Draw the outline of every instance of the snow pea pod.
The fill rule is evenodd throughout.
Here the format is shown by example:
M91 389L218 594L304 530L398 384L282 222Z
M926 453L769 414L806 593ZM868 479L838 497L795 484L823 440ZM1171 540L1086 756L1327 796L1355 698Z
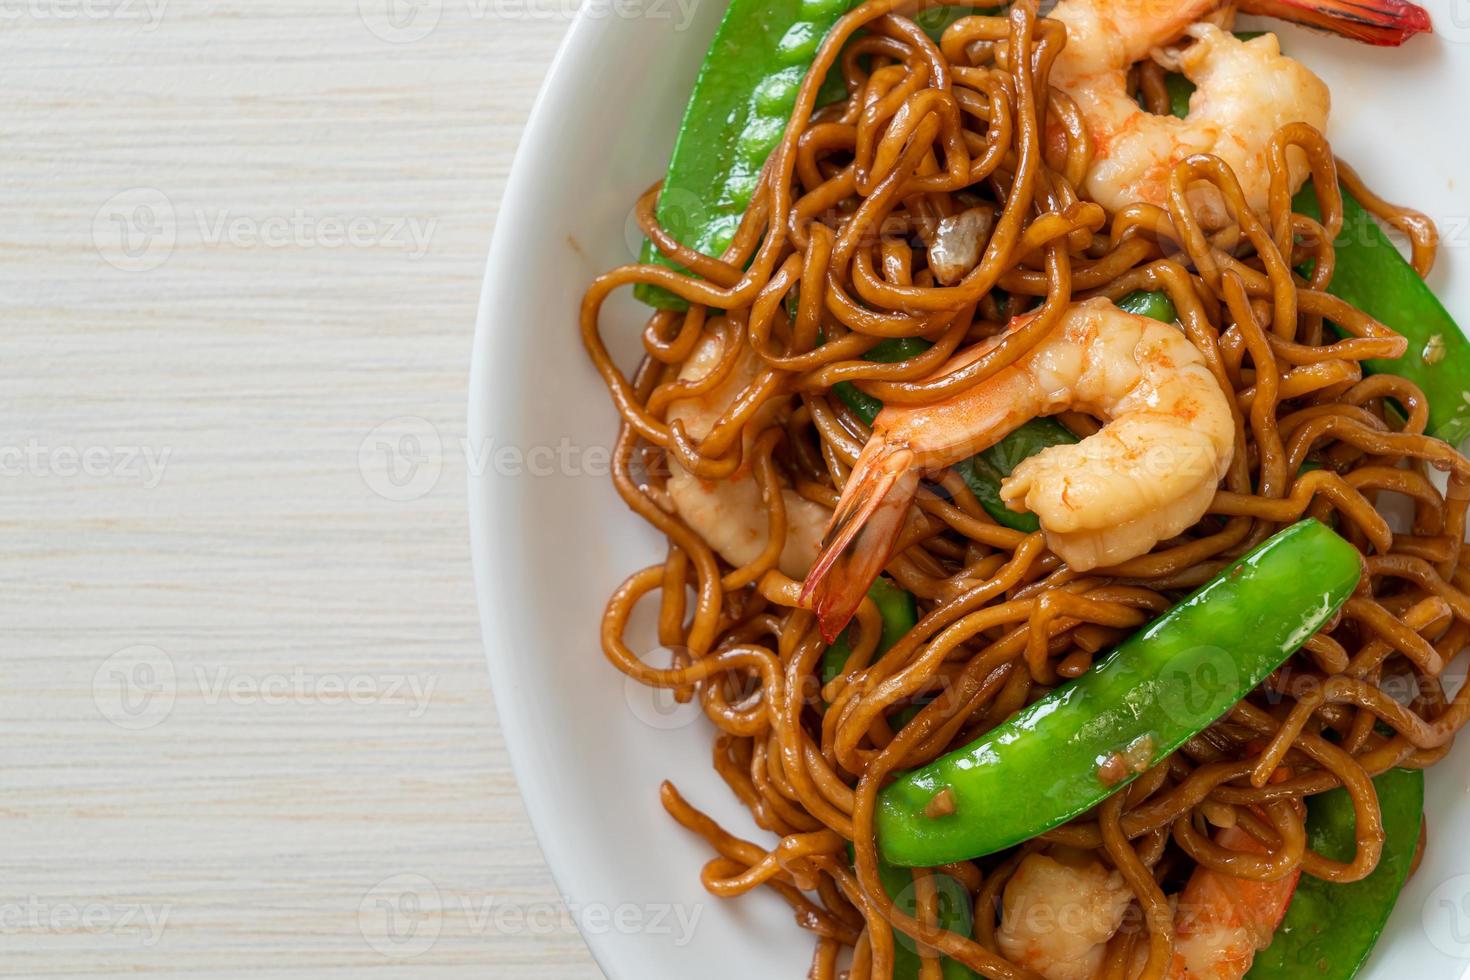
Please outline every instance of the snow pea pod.
M914 596L884 577L878 577L868 591L868 595L877 605L883 623L877 651L878 656L885 653L903 637L917 623L918 617ZM844 668L852 652L847 633L845 630L824 652L820 662L821 681L824 686L838 676Z
M1033 513L1012 511L1001 499L1000 486L1020 462L1050 446L1078 442L1077 437L1053 418L1035 418L1023 424L995 445L953 467L987 513L999 524L1030 534L1039 529L1039 521Z
M948 931L969 938L973 927L972 903L968 892L957 880L948 875L936 872L933 877L936 893L937 924ZM879 874L885 890L898 908L911 917L916 914L916 889L911 871L879 861ZM902 932L894 931L893 980L919 980L921 961L912 938ZM940 960L941 974L946 980L978 980L978 975L958 961L945 957Z
M837 22L859 0L732 0L712 41L685 112L655 213L661 226L681 243L706 255L719 256L727 249L751 200L765 162L784 135L802 83L823 40ZM964 15L996 13L999 8L982 9L943 5L920 12L915 21L936 41L946 28ZM646 304L663 309L686 310L687 302L660 287L639 283L634 295ZM816 102L819 106L847 97L840 71L835 69L824 80ZM679 268L645 240L640 260Z
M1166 323L1175 323L1178 318L1177 310L1166 292L1159 292L1139 290L1125 296L1115 304L1126 312L1147 317Z
M950 875L935 872L933 877L936 891L936 919L939 926L949 931L968 938L973 934L973 915L971 898L966 889ZM911 870L890 865L879 857L878 872L885 891L897 907L913 918L916 914L916 891ZM912 938L903 932L893 931L894 949L893 980L919 980L921 963ZM942 976L947 980L978 980L978 975L963 964L945 957L941 959ZM855 862L855 855L850 842L847 849L850 864Z
M1349 980L1360 971L1381 932L1408 875L1418 843L1422 820L1424 779L1421 771L1393 769L1374 779L1385 830L1384 849L1376 870L1362 881L1341 885L1304 875L1270 947L1258 953L1246 980ZM1340 789L1308 799L1308 846L1332 860L1350 861L1355 847L1355 820L1352 802L1345 790Z
M1429 432L1455 446L1470 435L1470 344L1450 314L1368 212L1344 188L1343 192L1344 226L1335 243L1336 265L1328 291L1408 338L1408 353L1396 360L1370 360L1363 363L1367 371L1398 374L1417 384L1429 399ZM1298 194L1293 204L1296 211L1320 219L1320 206L1310 184Z
M800 86L823 39L849 6L848 0L731 0L700 71L682 122L656 211L659 222L677 241L702 253L719 257L728 247L757 186L764 163L784 135ZM641 284L634 289L639 300L659 308L684 309L687 303L660 287ZM642 261L676 266L645 241Z
M868 595L877 605L881 618L881 632L875 656L881 656L894 646L919 621L915 596L883 577L879 577L868 590ZM852 653L848 631L844 631L824 652L819 664L819 676L824 687L843 671ZM902 729L929 702L930 698L920 698L895 712L888 720L894 730Z
M864 359L878 363L895 363L913 358L932 346L931 342L917 337L889 338L881 341L868 351ZM840 382L833 386L834 393L856 414L870 426L883 407L882 402L864 392L851 382Z
M883 403L878 399L867 394L850 382L840 382L833 387L834 393L857 415L870 427L883 407Z
M1336 265L1328 291L1408 338L1409 350L1401 359L1364 361L1367 371L1402 375L1417 384L1428 397L1430 409L1430 433L1456 446L1470 434L1470 342L1432 291L1362 205L1343 188L1344 226L1335 243ZM1179 74L1166 77L1173 115L1187 116L1189 99L1196 86ZM1320 220L1320 204L1310 183L1297 194L1293 204L1295 211ZM1259 34L1241 34L1243 40Z
M974 742L896 780L881 792L874 819L882 857L899 866L931 866L982 856L1025 841L1088 810L1172 753L1180 744L1221 717L1333 616L1356 587L1362 566L1357 550L1322 524L1309 518L1277 533L1121 645L1107 659L1076 680L1054 690Z

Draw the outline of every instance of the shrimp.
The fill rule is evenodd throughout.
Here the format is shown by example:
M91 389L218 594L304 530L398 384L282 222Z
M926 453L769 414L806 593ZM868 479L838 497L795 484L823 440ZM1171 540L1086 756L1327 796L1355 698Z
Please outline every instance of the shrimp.
M1062 0L1050 16L1066 25L1069 40L1052 69L1052 83L1076 101L1093 139L1096 152L1084 186L1089 197L1113 213L1138 202L1167 207L1170 176L1176 165L1193 154L1214 154L1231 167L1251 208L1265 214L1270 186L1267 150L1276 131L1291 123L1305 123L1321 131L1327 123L1331 100L1326 84L1306 67L1282 54L1276 35L1267 33L1245 42L1205 18L1227 8L1218 0L1182 0L1174 4L1151 0ZM1129 66L1153 54L1197 84L1186 119L1157 115L1141 108L1126 89ZM1204 223L1216 228L1226 223L1223 199L1212 186L1191 189L1191 200ZM1287 151L1292 192L1298 190L1310 172L1304 154L1294 146ZM1159 48L1186 35L1193 43L1166 57Z
M756 560L765 549L769 534L768 518L758 482L746 467L727 479L715 481L702 479L671 459L667 492L674 509L687 525L730 564L738 568ZM760 370L759 356L747 345L726 377L708 391L698 396L670 401L666 415L667 421L681 421L690 437L701 440ZM820 541L831 511L785 487L782 496L787 518L787 538L778 561L783 573L798 581L805 576L820 550ZM711 330L704 335L679 372L680 381L692 382L706 378L720 363L727 344L742 342L725 320L711 321Z
M819 558L806 579L803 594L812 598L824 635L834 637L848 621L869 585L890 558L922 476L933 474L994 444L1030 418L1074 409L1107 421L1099 432L1076 444L1051 446L1020 464L1000 487L1003 500L1013 510L1036 513L1050 549L1078 571L1116 564L1141 554L1200 520L1233 458L1235 431L1230 402L1197 350L1177 327L1125 312L1101 298L1071 305L1052 332L1021 359L980 384L933 405L886 407L875 419L873 431L843 489ZM1002 341L1004 334L969 348L940 370L946 374L978 359ZM1010 330L1020 329L1028 318L1017 318Z
M1089 980L1099 973L1108 943L1121 927L1134 896L1118 872L1109 870L1091 856L1077 857L1057 849L1052 856L1040 853L1026 856L1003 890L1002 921L995 935L1001 952L1009 959L1052 980ZM1234 878L1200 865L1173 902L1174 953L1165 976L1169 980L1242 980L1258 951L1269 945L1287 910L1299 880L1300 868L1275 881L1260 882ZM1228 850L1261 854L1267 850L1243 829L1232 827L1218 830L1214 841ZM1147 946L1136 947L1129 975L1139 977L1147 960Z
M1240 980L1249 969L1257 951L1268 947L1288 908L1300 876L1300 867L1276 881L1252 881L1223 874L1202 866L1193 873L1180 896L1176 913L1174 958L1168 976L1174 980ZM1228 827L1215 833L1215 842L1226 849L1248 853L1266 853L1266 848L1240 827Z
M995 937L1000 950L1010 961L1028 967L1050 980L1091 980L1099 974L1108 941L1119 929L1134 897L1119 873L1084 854L1080 861L1059 848L1051 856L1039 853L1026 856L1005 886L1002 902L1002 920Z
M1226 0L1062 0L1049 16L1066 25L1069 41L1054 64L1050 81L1077 102L1096 149L1084 186L1090 198L1114 213L1134 203L1167 204L1170 175L1176 165L1195 153L1213 154L1231 167L1251 208L1264 215L1271 183L1267 157L1273 136L1286 124L1303 123L1324 131L1331 106L1327 85L1301 63L1283 55L1275 33L1243 41L1226 30L1236 5ZM1399 45L1414 34L1433 30L1427 10L1407 0L1238 0L1245 12L1291 20L1375 45ZM1186 119L1156 115L1141 108L1127 91L1128 69L1149 56L1196 84ZM1214 228L1227 223L1223 199L1214 187L1191 188L1191 201L1204 222ZM1303 152L1294 146L1286 150L1291 192L1298 190L1310 172ZM1163 47L1186 38L1192 41L1180 50Z

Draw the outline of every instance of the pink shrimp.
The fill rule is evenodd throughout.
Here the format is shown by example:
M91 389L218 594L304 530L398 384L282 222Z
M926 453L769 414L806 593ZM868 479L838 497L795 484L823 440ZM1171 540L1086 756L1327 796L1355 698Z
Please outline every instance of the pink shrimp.
M1076 444L1050 447L1020 464L1000 489L1010 509L1036 513L1051 549L1077 571L1111 565L1147 552L1153 545L1190 527L1204 514L1234 453L1234 426L1229 402L1199 353L1177 327L1121 311L1106 299L1096 299L1072 305L1053 332L1021 359L980 384L934 405L885 407L847 481L823 542L823 552L805 579L803 595L811 598L824 635L830 640L846 625L867 589L890 558L921 480L990 446L1033 417L1077 409L1107 421L1102 430ZM998 336L957 355L941 370L946 374L978 359L1001 341Z
M1257 952L1269 946L1286 913L1301 873L1299 868L1276 881L1256 881L1237 878L1203 867L1196 870L1181 893L1175 919L1175 944L1173 961L1168 976L1173 980L1239 980L1247 973ZM1215 833L1215 842L1228 850L1259 854L1267 851L1254 837L1238 827L1228 827Z
M1085 184L1086 195L1113 212L1141 201L1167 207L1170 176L1177 164L1193 154L1210 153L1229 163L1251 207L1265 213L1271 178L1267 152L1275 133L1290 122L1325 130L1331 103L1326 85L1304 65L1283 54L1274 33L1243 41L1224 28L1234 16L1234 4L1219 0L1062 0L1049 16L1067 26L1068 42L1054 65L1051 82L1075 100L1093 138L1095 152ZM1246 11L1302 22L1376 44L1399 44L1414 33L1431 29L1427 12L1406 0L1244 0ZM1197 84L1185 118L1153 114L1140 107L1127 85L1130 66L1151 57ZM1203 186L1193 191L1195 207L1208 224L1225 222L1224 202L1216 191ZM1287 156L1293 193L1310 172L1300 150L1292 149Z
M1001 922L996 932L997 945L1007 958L1051 980L1088 980L1100 970L1108 943L1124 923L1133 895L1118 872L1110 870L1089 854L1055 847L1050 854L1038 853L1025 857L1003 890ZM1173 956L1165 976L1169 980L1240 980L1248 972L1257 952L1269 945L1288 908L1301 873L1298 869L1275 881L1257 882L1231 877L1202 866L1195 870L1175 902ZM1229 826L1213 835L1218 846L1242 853L1264 853L1266 849L1245 830ZM1139 976L1147 959L1147 943L1136 945L1130 975Z

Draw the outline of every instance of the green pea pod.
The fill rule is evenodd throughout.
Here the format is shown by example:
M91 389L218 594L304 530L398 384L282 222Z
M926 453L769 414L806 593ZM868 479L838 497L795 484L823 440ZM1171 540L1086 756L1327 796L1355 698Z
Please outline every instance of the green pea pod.
M1396 360L1371 360L1363 363L1368 371L1398 374L1417 384L1429 399L1429 432L1455 446L1470 435L1470 343L1439 300L1362 205L1343 190L1344 226L1335 244L1336 264L1328 291L1405 336L1409 342L1408 353ZM1320 219L1320 205L1310 185L1297 194L1293 207L1299 212Z
M875 818L879 848L885 859L900 866L931 866L983 856L1027 840L1092 808L1222 716L1333 616L1356 587L1362 566L1357 550L1320 523L1309 518L1277 533L1122 644L1108 658L1080 678L1054 690L974 742L896 780L880 793ZM944 816L925 814L938 795L947 794Z
M1190 98L1197 87L1181 74L1170 73L1165 79L1165 86L1170 102L1170 113L1182 119L1188 115ZM1142 97L1140 93L1140 102Z
M848 0L732 0L718 29L699 74L678 135L656 211L660 225L681 243L704 254L718 256L728 247L757 186L764 162L783 137L800 86L822 41L849 6ZM662 288L640 284L634 291L639 300L659 308L684 309L688 304ZM649 244L644 243L643 261L675 266Z
M944 6L930 8L914 15L915 22L937 43L946 29L953 24L967 16L993 16L1003 12L1006 7L978 8L959 6Z
M883 577L878 577L867 592L877 606L882 618L882 627L878 649L879 656L897 643L917 622L917 609L914 596ZM822 685L829 683L842 672L852 652L846 630L824 651L820 664Z
M1151 318L1166 323L1173 323L1177 321L1178 315L1174 305L1167 293L1160 291L1150 291L1138 290L1122 298L1116 305L1126 312Z
M887 652L910 630L916 625L918 619L917 606L913 595L880 576L869 589L868 594L878 607L882 620L882 627L877 652L879 656ZM824 652L819 665L821 681L824 686L837 677L845 667L852 651L846 630ZM894 730L902 729L932 698L921 698L895 712L888 720Z
M1000 498L1000 485L1022 461L1050 446L1078 442L1077 437L1054 419L1038 418L1027 421L995 445L953 467L981 505L993 519L1004 526L1029 533L1039 529L1039 521L1033 513L1012 511Z
M883 402L867 394L849 382L840 382L833 387L834 393L857 415L870 427L883 408Z
M1409 351L1398 360L1371 360L1363 363L1366 370L1402 375L1424 390L1430 404L1430 433L1456 446L1470 435L1470 344L1449 313L1368 212L1344 188L1343 192L1344 226L1335 244L1336 264L1328 291L1404 335L1409 340ZM1180 75L1167 77L1174 115L1185 116L1194 85ZM1295 211L1320 219L1320 204L1310 184L1297 195L1293 204ZM1260 32L1239 34L1246 41Z
M918 699L895 712L888 718L888 722L893 731L899 731L915 718L934 698L926 696Z
M867 360L879 363L895 363L913 358L932 346L931 342L915 337L901 338L886 338L873 347L865 356ZM834 393L856 414L870 426L883 407L881 401L867 394L850 382L840 382L833 387Z
M678 135L656 211L660 225L678 241L704 254L718 256L729 246L755 190L764 164L785 133L800 87L824 38L856 0L732 0L702 65ZM937 7L918 14L917 23L936 40L948 26L963 16L996 12L962 7ZM684 310L688 303L660 287L639 283L634 296L655 308ZM844 98L847 90L839 71L825 77L818 95L818 106ZM641 260L679 268L645 241Z
M1385 847L1376 870L1362 881L1341 885L1304 875L1271 945L1257 955L1246 980L1349 980L1360 971L1382 930L1407 877L1417 848L1422 820L1424 773L1396 768L1374 779L1385 828ZM1308 846L1332 860L1349 861L1355 850L1355 820L1352 802L1345 790L1340 789L1308 799Z
M936 889L937 923L942 928L968 938L973 928L972 902L967 891L955 878L937 872L933 877ZM879 861L879 871L885 890L900 909L910 916L916 915L915 887L911 871ZM921 961L912 938L895 930L893 980L919 980ZM941 973L946 980L978 980L978 975L962 963L947 957L941 959Z
M916 357L933 346L931 342L919 337L902 337L898 338L885 338L868 351L864 359L879 363L897 363Z
M946 930L968 938L973 934L973 916L971 898L966 889L952 876L936 872L935 876L937 924ZM897 907L912 917L916 910L916 894L911 871L891 865L879 857L878 870L885 891ZM913 939L902 932L893 931L894 949L893 980L919 980L921 963ZM946 957L941 960L942 975L947 980L978 980L978 975L963 964ZM850 843L848 849L849 862L856 860Z

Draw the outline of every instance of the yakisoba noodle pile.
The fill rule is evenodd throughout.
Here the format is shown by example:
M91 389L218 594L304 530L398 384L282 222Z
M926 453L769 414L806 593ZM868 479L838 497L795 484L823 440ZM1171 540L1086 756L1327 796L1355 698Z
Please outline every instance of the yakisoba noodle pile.
M995 939L1000 891L1024 855L1054 842L1099 852L1136 894L1144 923L1110 942L1103 976L1124 976L1135 948L1167 941L1164 881L1179 883L1196 864L1243 874L1294 866L1331 881L1358 881L1377 865L1384 837L1370 778L1393 767L1425 768L1443 757L1470 712L1470 693L1447 696L1439 672L1470 640L1470 560L1463 555L1470 463L1427 431L1427 400L1410 381L1359 366L1394 349L1389 330L1325 292L1342 215L1337 180L1412 239L1416 269L1426 274L1436 249L1432 224L1371 195L1310 127L1286 127L1273 141L1270 219L1261 222L1245 204L1231 172L1214 158L1192 157L1172 172L1169 208L1135 204L1111 218L1078 195L1093 152L1076 106L1047 82L1065 30L1020 2L1006 15L965 18L935 43L890 3L867 5L841 22L800 91L797 112L728 251L718 260L684 249L655 223L656 188L639 202L640 225L661 250L700 278L649 265L621 267L596 280L583 301L581 333L622 417L612 480L626 503L668 538L666 560L635 572L610 598L601 635L607 657L631 678L700 701L714 726L713 765L765 834L759 844L723 830L666 783L663 805L716 852L701 876L711 893L729 898L763 886L782 896L815 940L813 978L835 977L841 950L852 947L851 977L890 975L894 927L919 941L932 977L938 951L992 978L1032 976L1000 955ZM924 484L916 521L885 571L919 600L920 625L877 659L878 612L865 601L846 671L823 689L817 665L826 646L795 582L776 569L786 524L782 487L831 509L870 430L831 390L847 380L890 405L922 404L978 385L1024 355L1079 298L1120 298L1138 289L1166 291L1185 332L1225 391L1233 392L1238 449L1207 516L1186 533L1114 568L1079 575L1048 551L1043 537L997 525L953 472ZM1341 614L1248 700L1096 810L1012 851L943 868L974 896L974 940L935 927L930 872L916 871L917 920L896 908L877 880L872 814L885 778L966 744L1092 661L1255 544L1305 515L1328 521L1363 553L1364 580ZM749 566L731 569L672 510L663 484L671 461L710 481L747 471L758 480L773 544ZM665 421L668 404L718 383L678 381L681 366L720 317L759 355L763 369L702 440ZM911 243L928 241L939 220L975 204L975 194L999 206L978 273L915 304L905 286L936 286ZM642 332L646 356L630 377L613 364L599 335L599 309L612 290L652 282L690 301L689 312L655 312ZM1337 863L1307 848L1299 799L1341 786L1353 797L1357 854ZM658 604L658 642L677 652L670 666L644 664L625 633L633 607L645 599ZM1289 146L1305 155L1322 203L1322 222L1292 212L1284 171ZM1039 314L974 365L935 377L954 350L994 335L1040 300ZM1208 840L1207 827L1237 822L1278 845L1262 856L1225 851ZM885 719L904 706L883 693L918 676L934 700L896 735ZM1233 219L1224 230L1203 228L1185 189L1202 182L1215 185ZM871 363L861 356L883 338L915 336L934 341L924 354L899 363ZM1412 530L1396 534L1374 506L1383 491L1413 500ZM813 112L818 84L835 61L847 79L848 100ZM1146 63L1133 77L1151 109L1168 111L1160 71ZM1283 765L1291 776L1259 786L1250 776ZM1080 436L1097 430L1094 419L1061 417ZM1416 692L1409 708L1384 693L1396 684ZM1443 494L1428 477L1434 468L1449 473Z

